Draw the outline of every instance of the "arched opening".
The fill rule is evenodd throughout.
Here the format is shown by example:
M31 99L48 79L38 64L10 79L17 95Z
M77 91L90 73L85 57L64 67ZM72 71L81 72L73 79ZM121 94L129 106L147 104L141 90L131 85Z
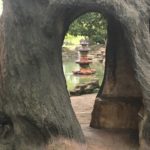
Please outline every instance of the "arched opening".
M72 1L55 1L43 0L45 1L26 0L22 1L18 0L13 1L9 0L4 0L4 5L3 18L1 18L2 23L0 43L0 54L1 58L0 65L0 96L1 110L2 112L0 116L2 120L1 127L6 129L2 139L1 149L12 149L16 148L21 149L46 149L44 148L55 149L66 146L62 145L66 140L75 144L81 149L80 144L85 144L85 140L80 127L77 121L71 106L70 99L66 86L62 65L61 49L64 37L72 21L83 14L87 12L95 11L100 12L105 15L108 21L108 40L106 54L106 62L104 79L100 90L96 99L92 115L92 120L90 125L95 128L105 129L138 130L138 111L143 121L142 127L140 128L142 145L149 145L149 124L150 120L149 111L150 106L149 102L150 98L149 89L150 85L149 78L149 44L150 46L149 38L147 13L145 1L134 2L115 0L113 2L105 0L95 1L90 0ZM144 109L144 118L141 107L142 93L143 91ZM139 85L135 77L135 71L138 76ZM8 118L10 118L11 122L7 122ZM8 129L10 123L12 128Z
M87 13L77 18L70 26L68 32L65 37L63 47L62 53L64 72L66 79L68 90L71 96L72 95L79 95L91 93L97 90L101 84L103 79L105 62L106 43L107 39L107 22L105 18L99 13L93 12L89 13ZM87 42L87 44L86 48L87 48L86 55L84 54L86 49L84 48L84 52L80 51L83 47L81 44L82 40ZM88 60L88 64L84 67L82 67L82 63L87 63ZM83 70L85 72L80 72ZM83 61L85 62L80 62Z
M62 49L63 67L66 80L68 91L71 97L71 99L72 105L77 117L80 124L83 125L83 124L89 126L91 118L91 114L96 96L98 93L100 85L101 86L104 75L105 61L105 57L107 37L107 21L103 15L98 12L88 12L78 17L71 23L67 33L65 37L63 47ZM85 47L89 50L82 60L83 56L82 51L80 51L83 47L84 52L86 49L81 45L81 41L87 42L88 45ZM84 68L80 66L81 61L85 61L86 64L88 59L88 68L87 66ZM84 72L78 73L82 68L84 69ZM93 69L96 72L92 72ZM90 68L91 70L88 69Z
M135 72L133 64L130 46L128 42L128 38L125 32L124 26L120 23L117 19L110 15L109 17L106 17L108 22L107 33L108 31L108 41L106 47L106 61L104 78L97 95L92 113L92 117L90 122L90 126L94 128L103 129L103 128L108 129L116 129L124 132L128 131L128 138L129 138L131 143L129 144L133 149L134 145L136 148L138 144L139 117L139 113L142 107L142 95L140 87L138 82L135 77ZM132 137L134 137L134 141L130 139ZM79 115L78 113L77 111L77 115Z

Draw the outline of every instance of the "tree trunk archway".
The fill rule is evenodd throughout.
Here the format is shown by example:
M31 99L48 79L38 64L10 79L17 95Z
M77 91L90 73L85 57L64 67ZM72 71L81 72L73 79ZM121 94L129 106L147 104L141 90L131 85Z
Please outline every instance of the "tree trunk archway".
M149 15L150 5L148 0L132 1L110 0L99 0L95 1L91 0L70 0L72 1L64 0L4 0L4 11L1 19L0 60L0 106L1 133L0 148L6 150L4 149L26 150L26 149L47 150L62 144L64 140L71 141L74 145L74 149L81 148L85 141L79 124L75 116L70 103L69 96L67 91L62 67L61 48L64 36L72 20L84 13L90 11L98 11L102 13L111 20L113 18L119 22L124 33L122 36L126 37L127 47L131 57L131 63L133 70L129 70L136 75L138 81L142 92L138 95L143 96L144 110L143 120L141 124L140 133L140 137L141 149L145 150L147 145L149 144L150 128L150 94L149 90L150 86L150 80L149 76L150 72L150 53L149 49L150 45L149 24ZM103 93L107 93L104 85ZM132 83L129 85L135 84L134 80ZM135 80L132 75L131 79ZM134 93L138 93L137 89ZM116 59L117 54L114 59ZM124 63L123 61L119 63Z

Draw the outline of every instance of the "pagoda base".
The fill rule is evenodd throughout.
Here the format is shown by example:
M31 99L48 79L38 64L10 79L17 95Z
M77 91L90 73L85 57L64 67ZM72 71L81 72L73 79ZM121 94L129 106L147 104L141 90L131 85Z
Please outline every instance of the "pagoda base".
M96 70L94 69L81 69L77 71L74 71L72 72L76 75L90 75L96 73Z

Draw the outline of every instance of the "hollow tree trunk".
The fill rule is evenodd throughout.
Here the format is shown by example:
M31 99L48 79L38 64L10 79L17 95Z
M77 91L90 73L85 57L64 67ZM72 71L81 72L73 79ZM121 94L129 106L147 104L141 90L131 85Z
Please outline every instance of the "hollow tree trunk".
M138 113L140 110L142 103L142 94L139 83L138 82L135 78L135 72L132 65L132 59L131 54L130 47L126 38L125 33L126 31L123 30L123 26L114 18L109 18L108 23L108 41L107 45L105 74L103 82L100 90L98 94L95 102L95 106L92 117L91 125L92 127L101 128L106 128L133 129L137 130L138 128L138 119L139 121Z
M115 18L121 25L126 37L129 46L128 48L132 55L132 65L141 87L144 104L144 118L142 122L140 130L141 134L141 149L145 150L147 145L149 145L150 127L150 91L149 93L150 84L149 73L150 69L149 62L150 58L149 45L150 47L149 26L148 21L150 17L150 5L149 0L142 0L138 1L132 0L127 1L117 0L99 0L95 1L91 0L34 0L4 0L4 11L1 20L0 57L0 149L5 150L36 150L61 149L82 149L81 143L83 145L85 141L80 127L73 112L70 102L63 73L61 57L61 47L63 40L64 34L68 28L68 26L74 18L85 12L92 11L96 11L101 12L109 18ZM73 145L69 145L71 141Z
M29 150L59 149L65 149L65 141L69 148L71 141L76 146L83 144L85 141L80 127L72 109L64 78L61 57L61 51L57 51L60 46L61 48L61 42L62 26L61 18L55 18L55 14L54 7L49 8L46 12L47 2L49 1L34 1L28 0L26 1L14 0L15 1L7 0L4 3L4 8L1 31L1 47L0 56L1 60L0 71L0 87L1 95L0 100L1 106L0 110L1 136L0 149Z

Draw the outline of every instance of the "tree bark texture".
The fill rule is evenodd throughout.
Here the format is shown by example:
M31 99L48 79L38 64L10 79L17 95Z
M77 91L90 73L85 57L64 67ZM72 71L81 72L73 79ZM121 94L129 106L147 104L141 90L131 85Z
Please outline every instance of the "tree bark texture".
M131 59L131 63L142 92L144 107L144 119L141 128L141 149L150 143L150 69L150 39L149 30L150 4L149 0L141 0L137 1L133 0L79 0L8 0L4 0L4 10L1 18L0 49L0 150L50 150L56 148L61 150L63 149L82 149L85 142L81 129L72 109L71 104L67 90L62 66L61 49L65 33L66 33L71 22L79 16L87 12L95 11L100 12L109 20L113 19L118 22L124 32L124 37L126 40ZM72 142L74 146L70 147L69 146L68 142Z

